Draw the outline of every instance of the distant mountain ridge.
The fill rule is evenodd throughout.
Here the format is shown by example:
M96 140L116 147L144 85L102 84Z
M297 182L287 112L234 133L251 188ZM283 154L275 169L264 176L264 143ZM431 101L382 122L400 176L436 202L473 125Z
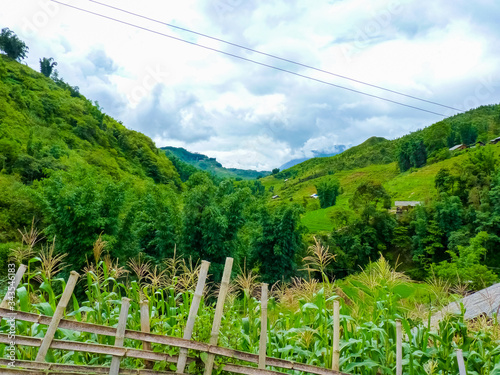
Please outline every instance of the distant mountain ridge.
M308 157L293 159L285 163L281 166L278 168L282 171L286 169L290 168L296 165L313 158L328 157L330 157L338 154L346 150L348 147L344 145L337 145L339 146L335 146L335 151L330 153L327 153L319 152L315 150L312 151L313 155L312 157Z
M169 158L173 156L194 167L213 174L219 177L226 178L254 179L267 176L272 172L266 171L247 170L235 168L225 168L216 159L203 154L191 152L181 147L166 146L166 147L159 148L164 151Z

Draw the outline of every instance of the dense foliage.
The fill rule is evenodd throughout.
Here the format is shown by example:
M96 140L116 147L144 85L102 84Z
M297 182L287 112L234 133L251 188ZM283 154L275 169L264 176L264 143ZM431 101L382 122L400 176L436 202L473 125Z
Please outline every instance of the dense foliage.
M461 349L464 355L468 374L495 375L500 371L500 341L498 320L482 320L467 323L460 314L450 316L434 325L429 325L429 315L434 308L438 308L454 297L444 286L425 287L414 283L402 274L390 268L383 257L360 273L335 284L318 282L315 278L295 279L293 283L281 284L271 290L268 306L268 356L330 368L332 357L332 305L334 300L341 301L340 370L347 373L369 375L395 373L396 331L396 319L401 319L403 328L403 373L416 374L458 374L456 350ZM186 323L199 268L178 257L166 259L162 273L148 263L138 260L131 262L133 273L128 275L106 257L101 260L106 244L98 241L94 249L94 260L89 262L83 282L86 294L83 298L73 299L66 311L66 318L100 325L115 326L118 321L121 297L129 297L131 302L127 323L127 329L141 330L139 301L148 300L151 319L151 331L156 334L181 337ZM258 277L250 272L242 272L232 283L226 302L219 337L219 346L255 353L259 350L261 306L257 292L260 287ZM60 297L57 291L65 286L64 279L52 278L46 267L28 272L18 290L15 309L52 316ZM60 363L110 366L111 356L77 351L49 350L48 357L50 362ZM196 320L193 337L197 341L208 342L215 309L210 294L206 292ZM57 333L57 339L113 345L114 337L60 329ZM48 326L17 320L16 335L43 337ZM16 359L34 359L38 348L16 345ZM311 249L310 268L320 270L324 263L321 258L322 250L319 245ZM190 351L190 356L199 359L188 367L187 373L202 373L204 356L195 351ZM123 358L120 366L137 369L145 365L141 359ZM152 350L177 355L179 348L152 344ZM156 361L153 369L175 371L175 364ZM125 347L141 349L143 343L126 338ZM0 331L8 332L11 326L5 319L0 326ZM0 355L4 355L7 345L0 343ZM34 259L30 264L40 264L39 260ZM248 364L231 358L237 363Z
M19 61L27 57L27 54L29 49L23 41L19 39L13 31L8 28L3 28L0 32L0 50L4 52L10 58Z

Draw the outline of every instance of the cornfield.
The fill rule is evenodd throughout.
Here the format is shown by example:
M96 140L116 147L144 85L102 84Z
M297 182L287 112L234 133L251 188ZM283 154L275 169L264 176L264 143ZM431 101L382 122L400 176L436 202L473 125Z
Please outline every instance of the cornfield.
M494 375L500 373L500 330L497 317L469 322L464 321L463 315L449 316L436 327L430 327L430 315L445 291L434 285L427 285L419 301L409 298L418 289L403 274L393 271L383 257L355 277L334 283L328 281L321 270L322 281L312 279L294 279L291 284L274 284L268 304L268 356L331 368L333 327L332 306L335 299L341 302L340 321L341 325L340 370L351 374L395 374L396 319L401 319L403 328L403 374L459 374L455 350L462 349L468 374ZM102 249L97 245L94 262L89 262L79 285L82 295L78 298L74 295L66 313L67 318L100 325L117 326L122 296L131 299L127 329L140 330L140 300L149 301L152 333L182 338L200 266L179 257L168 259L163 267L153 266L140 257L129 261L129 272L110 261L109 257L101 257ZM260 331L259 277L244 268L232 283L226 302L218 345L258 354ZM17 290L16 310L52 316L65 286L65 280L54 276L46 267L38 267L28 272ZM213 297L217 292L217 285L212 284L204 293L204 300L199 310L193 335L194 340L208 342L215 309ZM111 356L86 353L49 350L48 362L110 366ZM81 332L59 329L55 338L59 339L113 345L114 338ZM15 334L42 338L48 326L17 321ZM35 360L37 348L16 346L16 359ZM145 365L141 359L124 358L123 367L140 368ZM154 370L175 370L175 365L159 362L154 365ZM62 258L58 262L48 259L54 269L63 269ZM126 346L140 348L142 343L127 339ZM8 332L10 328L4 319L0 327L1 332ZM188 372L197 374L200 370L193 362ZM177 356L179 348L169 348L168 354ZM152 351L165 351L164 347L153 344ZM5 356L6 345L0 345L0 355ZM313 258L309 258L309 269L314 271ZM50 251L45 249L46 258L50 258ZM428 297L428 303L422 303Z

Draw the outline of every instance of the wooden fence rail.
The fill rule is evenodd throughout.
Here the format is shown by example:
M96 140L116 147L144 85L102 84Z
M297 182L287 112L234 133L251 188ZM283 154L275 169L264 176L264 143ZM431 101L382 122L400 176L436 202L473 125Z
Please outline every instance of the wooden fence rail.
M9 309L5 303L0 308L0 319L13 317L17 320L41 324L49 326L48 333L43 338L22 336L15 336L15 345L38 347L39 351L35 361L15 360L15 366L9 361L4 359L0 360L0 374L25 374L29 375L44 374L136 374L144 375L161 374L174 374L171 372L151 370L154 362L167 362L181 365L179 373L183 373L185 365L201 359L187 357L187 350L208 353L208 361L204 363L206 375L211 375L212 367L217 369L221 367L226 371L237 374L256 375L283 374L270 368L295 371L318 375L343 375L338 371L266 356L266 332L267 324L261 323L260 355L217 346L223 307L233 260L228 257L221 286L209 344L190 340L191 331L183 338L160 335L149 332L149 325L144 320L147 316L147 306L141 308L141 331L126 330L126 321L130 301L126 297L122 301L119 323L117 328L71 320L62 318L67 302L72 294L78 273L72 273L53 317ZM93 353L112 356L111 367L57 364L44 362L48 348L59 350ZM110 345L54 339L54 335L57 329L63 329L115 337L115 345ZM147 369L120 369L121 358L143 359ZM151 343L180 348L180 356L174 356L164 353L151 351ZM130 348L123 346L125 338L143 342L143 349ZM200 298L208 269L208 262L206 262L196 293ZM267 285L263 285L262 301L263 315L267 323L266 311L267 309ZM236 364L227 362L216 365L214 361L215 356L246 362L246 364ZM12 338L7 334L0 334L0 344L10 345ZM198 309L194 307L190 315L188 331L193 323ZM259 367L251 367L252 363ZM20 268L20 273L25 270Z
M204 261L190 311L184 338L173 337L150 333L149 320L149 308L147 302L140 300L141 331L127 330L126 326L130 301L127 297L122 299L119 321L117 328L61 318L72 293L78 277L77 272L72 272L53 317L32 313L12 310L13 304L7 302L13 300L12 292L4 298L0 306L0 321L4 318L40 324L48 326L47 333L43 338L22 336L15 336L15 345L38 347L38 353L35 361L15 360L14 367L10 359L0 359L0 375L59 375L84 375L96 374L149 375L184 374L185 365L196 361L201 364L200 358L188 357L188 350L206 353L208 357L204 364L204 375L211 375L212 368L221 369L230 373L252 375L276 375L284 373L272 370L272 368L319 375L347 375L339 371L339 340L340 336L339 321L339 301L334 302L332 369L325 368L267 356L267 284L262 284L261 311L261 336L259 346L259 354L255 354L217 346L221 319L233 260L228 257L220 290L209 344L190 340L208 270L209 263ZM49 363L44 362L48 349L83 352L107 355L112 356L111 367ZM110 345L53 339L57 329L63 329L115 337L115 345ZM396 344L396 375L402 375L402 336L401 321L397 319L396 326L397 333ZM143 359L145 368L141 369L128 369L119 367L123 358ZM151 350L152 343L180 349L179 357ZM176 364L177 373L152 370L154 362L166 362ZM9 289L17 288L26 267L21 265ZM128 348L123 345L126 338L142 342L142 349ZM462 350L457 350L457 359L461 375L466 375ZM10 334L0 333L0 344L11 345L13 340ZM215 356L224 357L225 361L218 365L214 364ZM227 363L228 359L246 362L246 364ZM259 365L253 367L248 364Z

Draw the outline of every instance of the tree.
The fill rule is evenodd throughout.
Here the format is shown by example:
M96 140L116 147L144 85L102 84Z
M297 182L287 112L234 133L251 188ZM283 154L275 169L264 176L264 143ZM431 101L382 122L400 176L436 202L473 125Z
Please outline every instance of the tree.
M184 253L193 256L194 260L202 259L212 262L211 272L215 280L221 279L226 257L235 257L238 244L238 232L244 223L243 210L250 195L250 188L234 189L232 181L224 181L216 186L206 172L197 172L191 176L187 182L188 190L185 195L182 222L182 242Z
M373 217L376 211L380 208L379 205L380 203L382 208L388 209L391 205L391 200L390 196L380 182L371 180L362 183L357 187L353 196L349 201L350 207L355 210L361 210L361 216L367 223L371 217Z
M40 72L46 76L46 77L50 77L52 73L54 67L57 66L57 62L55 62L53 58L47 58L43 57L45 58L39 60L40 64Z
M272 170L272 174L275 175L280 172L280 169L279 168L275 168Z
M459 132L461 143L468 145L473 144L474 144L478 136L478 129L473 125L469 123L462 123L459 127Z
M426 147L422 139L418 138L414 138L406 141L401 144L398 151L398 162L400 170L403 172L407 170L412 167L418 168L426 164L427 158L427 152Z
M449 170L445 168L441 168L436 175L435 178L434 183L435 181L435 187L439 193L445 192L450 193L452 194L455 181L455 177L450 174Z
M488 232L481 231L474 238L470 239L470 246L458 246L458 253L450 250L448 252L451 257L451 262L444 261L432 267L437 276L452 282L468 283L474 290L483 288L492 284L498 280L498 276L490 270L482 262L482 258L488 251L483 247L489 238Z
M0 33L0 49L9 57L15 60L20 61L26 57L29 49L24 42L20 40L14 32L8 28L3 28Z
M282 206L272 214L265 208L261 208L259 221L261 229L260 234L252 241L252 262L260 265L259 269L263 282L272 283L282 280L288 281L295 273L296 269L296 255L302 247L301 235L302 231L300 224L300 214L302 211L299 206L294 205L290 206Z
M317 192L318 198L319 196L320 204L321 208L325 208L327 207L334 206L336 202L336 199L340 193L340 182L336 179L328 179L330 180L323 181L316 185Z

